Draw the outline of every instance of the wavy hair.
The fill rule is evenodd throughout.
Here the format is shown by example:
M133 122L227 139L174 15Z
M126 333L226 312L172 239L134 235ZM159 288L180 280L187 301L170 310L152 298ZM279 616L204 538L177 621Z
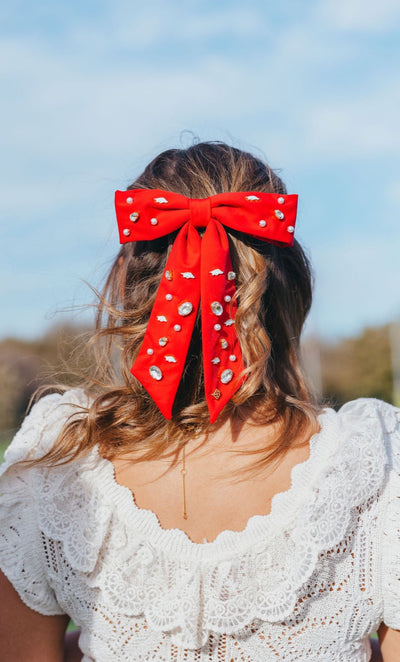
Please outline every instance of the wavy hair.
M154 459L166 454L178 454L181 447L196 434L211 431L233 415L251 421L255 426L278 422L280 431L273 446L264 450L256 465L262 465L283 455L290 445L302 438L311 427L316 428L318 408L307 382L300 360L300 335L312 301L312 273L308 259L297 241L290 247L274 246L227 228L233 268L237 275L237 302L236 327L246 368L247 378L214 424L210 425L204 392L200 318L198 314L182 378L174 404L172 419L166 420L138 380L132 376L130 369L140 349L160 280L176 233L156 240L128 243L122 246L111 268L102 292L98 294L98 308L96 326L91 342L95 353L95 370L85 387L92 397L90 406L67 422L55 446L43 459L49 462L67 462L98 444L102 454L110 458L132 452L141 459ZM171 149L158 155L128 188L160 189L179 193L188 197L201 198L224 192L256 191L286 194L286 189L281 179L268 165L252 155L221 142L202 142L185 149Z

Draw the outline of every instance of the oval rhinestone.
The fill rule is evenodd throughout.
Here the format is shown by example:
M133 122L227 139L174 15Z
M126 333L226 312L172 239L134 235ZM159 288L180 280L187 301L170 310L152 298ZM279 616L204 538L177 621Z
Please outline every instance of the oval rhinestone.
M217 316L219 316L223 314L223 308L222 304L216 301L213 301L211 304L211 309L213 313Z
M220 331L222 327L220 327L222 326L218 323L214 325L214 328L216 331Z
M236 355L232 354L229 356L229 360L233 362L237 360L237 359Z
M236 273L233 271L229 271L227 275L227 279L231 281L235 279L236 277Z
M132 222L136 222L137 221L139 217L139 213L137 212L132 212L129 217Z
M283 220L284 218L284 214L283 212L279 210L275 210L275 215L279 220Z
M220 343L222 349L226 349L228 346L228 341L226 339L222 339L221 338Z
M161 380L163 376L162 372L158 366L152 365L149 369L150 376L154 379L158 381L160 381Z
M285 201L284 197L278 197L277 201L279 204L283 204Z
M150 221L150 223L154 226L158 224L158 222L157 218L151 218Z
M266 227L267 224L265 220L260 220L259 222L259 226L262 227Z
M173 271L167 270L166 269L165 276L167 280L171 281L173 277L172 272Z
M180 326L182 325L176 324L175 323L174 327L173 327L176 332L180 332L182 327Z
M231 301L231 297L230 295L226 295L225 297L224 295L224 300L225 302L229 302Z
M232 380L233 376L233 372L231 369L227 369L223 371L220 376L220 380L223 384L227 384L228 383Z
M128 205L129 204L132 204L133 202L133 198L131 197L127 197L126 201Z
M184 302L178 307L178 311L179 315L183 316L187 316L188 315L193 311L193 307L192 303L188 302Z
M164 337L161 337L158 342L160 346L164 347L167 343L168 342L168 338Z
M149 355L153 355L154 354L154 350L152 348L148 348L147 350L147 354Z
M130 236L131 233L129 229L124 229L123 231L123 235L128 236Z
M287 231L290 233L294 233L295 229L294 226L288 226Z
M172 300L173 297L172 294L169 293L165 295L165 299L169 301Z

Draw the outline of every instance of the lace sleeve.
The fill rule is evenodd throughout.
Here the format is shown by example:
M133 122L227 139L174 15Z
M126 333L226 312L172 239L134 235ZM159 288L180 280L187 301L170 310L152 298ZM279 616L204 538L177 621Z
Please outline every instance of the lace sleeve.
M390 470L388 482L388 503L383 531L382 584L383 594L383 621L389 627L400 631L400 410L395 410L395 423L391 425L387 435L387 446Z
M33 408L7 450L4 463L0 468L0 568L12 584L25 604L41 614L52 615L64 613L58 604L53 591L48 581L46 572L47 562L45 549L36 514L36 496L32 484L32 476L35 469L27 467L19 462L44 453L50 443L55 441L60 422L55 419L64 415L56 411L64 408L58 406L65 396L53 394L41 399Z

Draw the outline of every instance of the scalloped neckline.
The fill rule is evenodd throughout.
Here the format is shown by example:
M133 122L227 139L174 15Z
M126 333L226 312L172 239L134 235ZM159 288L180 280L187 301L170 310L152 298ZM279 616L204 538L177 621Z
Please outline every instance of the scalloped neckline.
M244 528L237 531L229 529L222 530L212 541L194 542L182 528L164 528L155 512L150 509L138 507L133 491L128 487L119 483L116 478L113 462L100 454L98 445L94 447L97 459L103 467L107 484L114 503L119 503L128 525L134 523L149 543L161 544L165 550L182 553L186 552L201 555L203 551L216 551L229 552L233 549L245 548L260 541L260 536L270 531L271 526L278 521L278 525L281 529L286 521L294 516L294 510L298 509L306 499L312 485L311 474L316 457L322 452L328 452L329 457L335 449L325 447L321 442L328 434L327 418L332 420L332 414L336 417L336 412L330 408L324 408L317 418L321 429L309 438L309 455L307 459L292 466L290 473L290 484L289 489L275 493L271 500L270 513L263 515L250 515Z

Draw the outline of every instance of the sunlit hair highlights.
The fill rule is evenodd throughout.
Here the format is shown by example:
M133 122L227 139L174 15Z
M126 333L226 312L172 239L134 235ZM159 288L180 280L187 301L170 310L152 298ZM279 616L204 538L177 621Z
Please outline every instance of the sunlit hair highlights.
M232 415L263 425L272 422L280 424L280 432L274 446L267 449L257 460L259 465L278 457L316 423L317 408L304 376L299 353L300 334L312 300L312 277L309 262L298 242L291 248L273 246L228 229L233 267L238 277L236 327L246 367L247 379L229 403L216 423L211 427L204 394L200 321L198 315L181 383L174 405L172 420L166 421L142 386L129 371L140 348L160 280L174 239L172 235L153 241L124 244L116 258L99 299L96 330L92 340L95 350L95 370L87 388L94 399L86 415L74 417L66 426L55 448L47 459L51 461L64 461L83 453L98 443L103 454L109 457L137 452L141 459L154 459L169 452L174 453L194 435L215 428ZM255 191L287 193L283 182L264 162L247 153L219 142L195 144L187 149L171 149L157 156L128 188L164 189L197 199L224 192Z

